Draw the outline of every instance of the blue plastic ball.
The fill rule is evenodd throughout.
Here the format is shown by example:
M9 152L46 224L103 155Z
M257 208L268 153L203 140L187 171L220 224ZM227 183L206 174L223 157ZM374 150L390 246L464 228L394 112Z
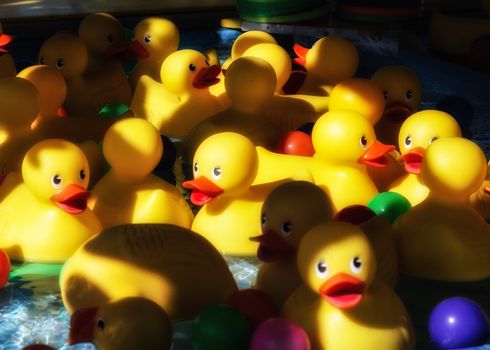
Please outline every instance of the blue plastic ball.
M485 343L489 335L489 323L488 318L484 310L475 302L470 299L459 297L454 297L445 300L438 304L433 310L429 319L429 331L432 341L441 349L455 349L479 346Z

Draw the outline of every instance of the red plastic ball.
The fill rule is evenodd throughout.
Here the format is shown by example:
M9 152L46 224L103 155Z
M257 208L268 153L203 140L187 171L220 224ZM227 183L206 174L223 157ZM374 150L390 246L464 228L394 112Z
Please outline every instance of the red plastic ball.
M315 151L313 147L312 141L310 136L305 133L301 131L293 131L286 134L280 141L276 150L279 153L291 155L305 156L310 157L314 155Z
M250 350L310 350L311 347L309 339L305 331L301 327L286 319L278 318L271 319L263 323L257 328L252 336L250 346Z
M7 254L4 250L0 249L0 288L4 287L6 284L8 280L10 272L11 267L10 260Z
M271 300L269 296L262 291L255 289L244 289L238 291L231 296L226 303L242 313L250 324L251 328L254 329L263 322L271 318L277 317L279 316L279 312L275 303Z

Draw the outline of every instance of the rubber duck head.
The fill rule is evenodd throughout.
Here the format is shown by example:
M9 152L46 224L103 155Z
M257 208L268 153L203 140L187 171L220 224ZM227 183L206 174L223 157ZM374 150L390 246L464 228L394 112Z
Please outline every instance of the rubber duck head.
M395 149L395 146L389 145L385 145L377 141L373 127L368 120L361 114L357 112L348 110L337 110L328 112L321 116L314 125L312 132L312 140L315 151L315 157L319 158L326 161L331 164L342 165L353 165L357 163L377 167L385 167L387 163L386 154Z
M84 154L77 146L70 142L59 139L47 139L36 144L27 152L22 163L22 176L25 184L36 197L43 201L49 201L53 202L66 212L72 214L78 214L83 212L87 207L87 201L89 194L86 190L89 182L89 178L90 174L88 161Z
M329 110L352 110L363 114L369 121L373 126L378 122L382 115L385 107L384 97L382 92L378 85L368 79L358 78L352 78L341 81L333 88L330 94L330 99Z
M262 43L253 46L249 48L244 52L242 56L245 57L251 56L260 58L268 62L273 68L276 74L277 83L276 86L276 91L280 92L288 80L291 74L292 65L290 56L282 47L276 44L268 43Z
M230 132L224 132L210 136L200 144L195 153L193 163L193 172L194 180L184 181L183 186L192 190L190 198L192 203L196 205L203 205L209 202L218 196L225 194L232 196L238 195L249 189L257 173L258 167L258 156L254 144L247 138L239 134Z
M161 78L164 85L168 90L178 96L193 94L197 94L200 90L205 91L211 86L216 84L221 80L217 77L221 72L220 67L216 65L210 66L205 56L198 51L186 49L176 51L168 56L163 63L161 67Z
M351 309L360 303L365 292L375 277L376 261L372 248L367 238L360 228L352 224L341 222L327 222L314 227L305 235L299 246L297 261L298 270L304 282L309 288L335 307L342 309Z
M91 342L100 350L158 349L165 350L170 349L172 339L171 322L167 314L159 305L148 299L137 297L127 297L101 306L76 310L71 317L70 324L69 344L73 345L78 343Z
M130 49L134 52L137 59L141 60L145 60L153 62L163 62L167 56L176 51L180 42L180 34L178 29L174 23L164 18L156 17L149 17L139 22L134 29L133 40L130 45Z
M88 62L88 53L86 45L75 35L68 33L57 33L42 44L39 55L39 64L52 66L60 71L66 80L75 79L73 78L81 77L87 66Z
M357 70L359 63L359 55L357 50L353 44L349 41L339 37L326 36L317 40L310 50L296 43L293 48L297 56L294 61L305 68L309 75L311 74L314 78L329 85L333 85L338 83L353 76Z
M222 66L223 69L227 69L229 65L235 60L241 57L246 50L255 45L262 43L268 43L277 44L277 42L273 36L266 32L260 31L248 31L241 34L237 37L233 43L231 50L231 54L230 58L225 61Z
M66 82L59 70L53 67L45 65L35 65L26 68L17 74L18 77L28 80L36 87L39 94L40 108L40 116L57 116L66 96L67 92Z
M13 36L5 34L4 31L2 23L0 21L0 53L4 53L7 52L7 48L6 50L7 45L11 43L13 39Z
M324 191L319 187L307 181L293 181L282 185L273 190L266 199L262 208L261 221L262 235L250 239L259 242L259 247L257 253L258 258L264 262L273 262L289 256L294 256L301 241L304 235L309 230L320 223L333 220L333 211L331 203Z
M144 119L138 118L127 118L118 121L111 126L104 135L103 144L103 153L105 158L118 178L124 181L136 181L144 178L155 168L160 160L163 153L163 144L159 133L152 124Z
M402 124L399 135L399 149L401 153L405 169L408 173L419 174L421 169L425 150L432 142L440 138L451 137L461 137L461 130L456 120L450 114L436 110L425 110L413 114Z
M227 71L225 78L225 88L228 96L234 109L247 113L253 113L260 109L267 101L271 99L275 92L276 86L276 78L274 70L269 63L262 59L255 57L242 57L232 62Z
M127 46L124 42L123 33L123 28L120 22L113 16L107 13L95 13L87 16L80 22L78 34L80 39L84 42L89 52L97 55L101 55L111 56L123 52Z
M424 156L421 174L422 181L430 190L430 196L447 200L451 202L458 200L467 202L470 195L476 191L483 183L486 177L487 167L485 156L480 147L473 142L467 139L459 137L448 137L446 138L441 138L433 142L427 149Z

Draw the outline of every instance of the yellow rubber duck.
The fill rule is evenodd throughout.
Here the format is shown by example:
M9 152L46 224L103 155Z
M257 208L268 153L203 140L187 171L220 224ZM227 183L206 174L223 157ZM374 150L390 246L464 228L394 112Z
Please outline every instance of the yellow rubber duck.
M12 77L16 75L16 68L15 63L12 57L6 49L6 46L12 42L13 37L9 35L4 33L3 26L0 21L0 78L7 77Z
M203 141L196 151L193 162L193 171L194 179L183 183L183 186L192 190L190 197L192 203L202 207L196 215L192 225L192 230L200 234L212 243L222 254L240 256L256 256L258 244L249 240L251 236L256 236L261 227L260 218L261 207L267 195L274 188L267 186L250 187L257 173L258 161L257 152L252 142L240 134L228 132L214 134Z
M81 150L75 145L67 141L58 139L48 139L35 144L26 154L22 163L22 174L15 172L8 175L0 188L0 228L0 247L6 251L11 259L31 262L56 263L63 262L74 253L77 248L93 235L100 232L101 226L98 219L86 205L89 194L86 190L89 180L90 173L87 159Z
M382 117L376 125L375 130L378 138L382 143L395 144L398 142L398 137L401 126L406 119L418 109L422 96L422 83L417 73L408 67L396 65L391 65L383 67L374 73L371 80L378 84L383 92L385 100L385 109Z
M119 65L110 65L102 71L89 74L84 73L87 67L89 58L87 48L83 41L71 34L65 33L57 33L42 44L39 55L39 63L49 65L60 70L66 80L67 86L67 95L63 106L69 115L90 116L97 116L101 108L106 105L112 103L122 103L128 105L130 104L132 96L128 81L124 73Z
M480 187L486 177L486 160L482 151L474 142L458 137L449 137L436 140L427 149L424 155L421 174L422 181L431 190L428 198L399 218L394 224L400 261L401 271L410 275L428 279L448 281L475 281L490 278L490 228L484 219L469 204L469 196Z
M128 297L144 297L158 304L168 315L173 320L193 319L204 308L210 305L223 303L237 291L236 284L223 258L209 242L199 235L187 229L172 225L160 224L130 224L107 229L84 244L65 264L60 277L60 285L64 305L70 314L79 309L103 305L109 302Z
M330 222L321 224L308 231L299 246L297 263L299 271L304 283L288 299L283 310L284 316L304 328L308 335L313 349L329 350L334 349L414 349L414 338L409 317L402 303L394 291L375 278L376 270L376 258L367 238L359 228L351 224L340 222Z
M131 106L135 116L147 119L165 136L183 139L189 132L194 127L200 122L225 109L218 98L210 93L209 87L219 82L218 76L221 71L219 66L210 66L204 55L194 50L179 50L169 55L161 67L161 75L162 83L157 82L147 75L142 76L138 83Z
M190 228L193 218L192 212L177 188L161 179L151 173L160 160L163 152L163 145L158 131L146 120L138 118L127 118L114 123L106 132L103 142L103 155L111 167L109 171L96 185L93 190L93 197L90 203L91 207L100 220L104 228L131 223L165 223L178 225L186 228Z
M435 140L439 138L452 137L461 137L461 130L457 121L450 115L444 112L436 110L424 110L411 115L402 125L399 134L399 147L405 170L408 173L396 181L391 186L390 191L398 193L408 199L413 207L423 201L429 195L429 190L419 176L423 162L424 153L427 147Z
M101 306L76 310L72 316L70 322L69 345L89 342L94 344L98 350L132 350L136 349L155 350L170 350L172 343L172 327L171 322L167 314L159 305L148 299L137 297L127 297Z
M343 38L331 36L326 36L317 40L310 49L304 47L296 43L293 48L297 56L294 61L305 68L307 73L305 79L298 92L299 94L323 96L329 96L333 86L346 79L353 77L357 70L359 63L359 55L357 50L351 42Z
M180 43L180 34L178 29L173 22L167 19L158 17L149 17L139 22L134 29L133 40L130 47L138 60L138 64L132 72L129 77L130 84L133 91L135 90L140 77L143 75L147 75L157 82L162 83L160 72L163 61L172 53L176 51Z
M330 201L322 189L312 183L304 181L293 181L282 185L273 190L266 199L262 207L261 220L262 235L252 238L252 240L259 243L259 247L257 251L258 258L263 262L258 272L254 288L264 291L281 309L286 300L301 283L301 278L296 266L296 257L297 249L305 233L318 224L334 220Z
M118 65L122 71L123 69L122 65L114 56L118 54L122 54L127 48L123 36L123 27L119 21L113 16L107 13L94 13L85 17L80 23L78 30L79 37L85 44L87 48L89 57L87 67L84 74L103 71L112 65Z
M347 110L337 110L326 113L318 119L313 128L312 135L313 146L316 152L313 158L275 154L258 146L259 162L259 169L254 184L265 183L282 179L301 169L308 169L311 173L316 184L323 188L332 200L335 213L347 206L357 204L366 205L378 192L376 187L368 175L366 166L383 167L387 164L386 154L392 151L396 147L389 145L384 145L377 141L373 127L365 116L356 112Z
M490 161L487 164L487 175L484 182L477 191L470 196L470 202L472 206L476 209L485 220L490 220Z

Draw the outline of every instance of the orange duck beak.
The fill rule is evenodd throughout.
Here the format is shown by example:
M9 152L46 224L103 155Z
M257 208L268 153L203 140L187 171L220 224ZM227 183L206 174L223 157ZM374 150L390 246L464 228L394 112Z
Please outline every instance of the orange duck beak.
M224 190L205 177L200 175L197 179L186 181L182 183L183 187L187 188L192 190L190 197L191 202L195 205L201 206L209 202L224 192Z
M87 207L87 200L90 195L90 193L80 186L72 184L69 184L63 188L50 198L55 202L59 207L68 213L73 214L79 214L83 212Z
M298 44L294 44L293 49L295 53L298 57L294 58L293 61L299 65L303 66L304 67L306 63L306 57L309 50L309 49L302 46Z
M353 308L359 304L362 298L365 288L365 283L360 279L344 273L340 273L331 277L320 286L319 290L319 294L330 303L334 306L343 309Z
M401 158L404 162L404 167L407 172L413 174L419 174L421 170L423 158L425 151L422 147L417 147L412 150L404 154Z
M413 108L406 104L401 102L395 101L396 102L391 102L387 104L384 111L383 116L389 119L394 122L401 123L407 119L413 112Z
M128 49L128 58L131 59L143 60L148 58L150 55L149 53L143 45L137 40L134 40L129 44Z
M277 261L281 259L290 254L293 250L293 246L289 243L279 234L272 230L268 230L262 235L250 238L251 241L259 243L259 247L257 253L258 258L262 261L267 263Z
M4 53L8 51L3 47L5 47L12 42L13 38L14 37L6 34L1 34L0 37L0 52L2 52Z
M75 344L88 342L92 342L95 334L96 322L97 315L98 311L98 307L92 307L90 308L85 308L77 310L74 312L70 320L70 330L69 334L68 343L70 346Z
M395 149L395 145L386 145L377 141L376 141L367 148L362 156L358 160L359 163L378 168L382 168L387 166L388 160L385 155L387 154Z
M220 66L216 65L211 65L213 66L201 68L197 73L194 78L192 82L193 87L200 89L207 88L220 82L220 78L217 78L221 72Z

